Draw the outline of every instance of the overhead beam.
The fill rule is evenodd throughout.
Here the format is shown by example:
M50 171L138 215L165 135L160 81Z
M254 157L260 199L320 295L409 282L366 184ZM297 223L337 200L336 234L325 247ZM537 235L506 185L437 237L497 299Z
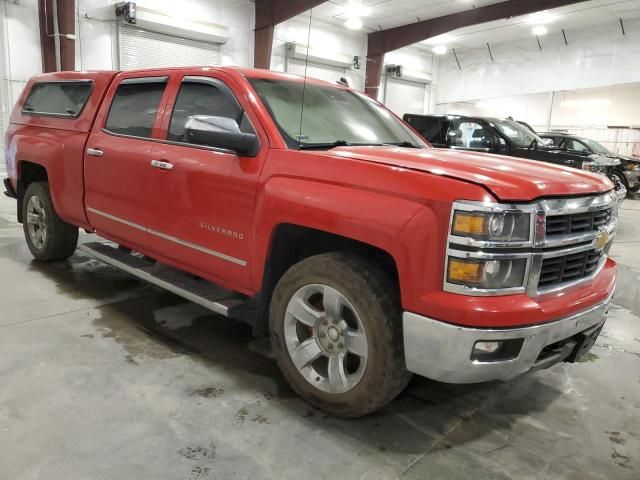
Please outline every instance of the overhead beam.
M273 42L274 26L315 7L325 2L327 0L256 0L255 5L255 24L254 47L254 67L269 69Z
M368 34L368 59L366 67L368 69L370 64L375 65L378 57L390 52L463 27L534 13L540 11L583 2L589 0L539 0L535 1L527 0L510 0L456 13L375 32ZM366 93L377 98L381 76L376 77L367 75Z

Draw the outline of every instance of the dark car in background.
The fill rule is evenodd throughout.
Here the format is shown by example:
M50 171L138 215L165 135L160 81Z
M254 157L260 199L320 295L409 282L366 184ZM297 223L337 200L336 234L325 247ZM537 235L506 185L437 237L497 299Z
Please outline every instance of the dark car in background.
M595 153L586 155L581 153L558 148L543 139L532 130L513 120L487 117L452 115L429 115L405 114L402 118L430 143L434 147L476 151L518 157L552 163L590 171L608 176L615 184L617 194L620 199L626 197L626 188L614 169L620 165L619 160Z
M554 148L564 151L588 156L594 154L617 160L621 163L613 168L613 175L630 191L635 193L640 191L640 158L636 158L618 154L612 152L598 142L593 140L565 133L555 132L539 133L540 137L551 142Z

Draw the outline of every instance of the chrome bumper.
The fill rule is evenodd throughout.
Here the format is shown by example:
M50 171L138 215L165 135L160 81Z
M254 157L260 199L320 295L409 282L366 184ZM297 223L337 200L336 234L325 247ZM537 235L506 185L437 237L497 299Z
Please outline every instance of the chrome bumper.
M473 383L514 378L531 370L546 368L565 359L572 352L564 350L561 354L540 358L543 348L587 331L595 331L604 324L611 300L611 296L607 300L579 313L551 323L522 328L488 329L468 328L449 324L409 312L403 313L405 359L408 370L416 374L438 381L450 383ZM509 360L482 362L472 360L471 355L477 341L513 340L523 339L522 347L517 357Z

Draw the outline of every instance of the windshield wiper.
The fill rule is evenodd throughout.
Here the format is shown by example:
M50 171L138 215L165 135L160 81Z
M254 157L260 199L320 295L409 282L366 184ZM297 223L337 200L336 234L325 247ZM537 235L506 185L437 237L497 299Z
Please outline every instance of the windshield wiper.
M351 143L345 140L337 140L333 142L315 143L303 143L299 145L299 150L324 149L329 149L342 146L382 146L382 144L376 143Z
M410 148L422 148L422 147L411 142L407 141L403 141L401 142L393 142L385 143L382 145L391 146L396 146Z

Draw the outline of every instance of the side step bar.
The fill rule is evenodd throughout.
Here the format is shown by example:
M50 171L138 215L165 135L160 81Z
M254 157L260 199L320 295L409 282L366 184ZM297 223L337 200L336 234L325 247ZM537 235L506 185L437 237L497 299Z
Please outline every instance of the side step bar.
M84 253L114 267L162 288L224 316L236 318L247 321L248 301L232 291L223 289L208 281L196 277L169 266L154 262L144 257L121 250L109 243L94 242L80 245L78 249Z

